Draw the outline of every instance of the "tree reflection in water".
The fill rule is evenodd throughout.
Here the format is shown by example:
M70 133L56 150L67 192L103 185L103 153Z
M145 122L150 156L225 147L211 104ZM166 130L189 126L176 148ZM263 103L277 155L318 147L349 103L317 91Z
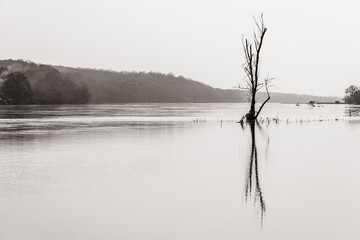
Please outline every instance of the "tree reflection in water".
M260 209L261 225L263 224L264 215L266 210L266 207L263 195L261 186L260 185L260 181L258 165L258 155L256 143L256 139L255 128L259 128L261 131L261 126L255 121L249 121L251 122L241 124L242 128L244 128L244 124L249 124L251 131L251 151L249 160L249 164L247 170L245 186L245 201L247 202L253 199L255 207L259 206Z

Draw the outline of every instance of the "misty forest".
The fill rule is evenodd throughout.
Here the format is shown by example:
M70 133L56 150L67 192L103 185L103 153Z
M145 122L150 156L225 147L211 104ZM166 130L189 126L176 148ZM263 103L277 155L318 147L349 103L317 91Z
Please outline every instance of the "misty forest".
M233 103L245 103L250 101L247 90L237 89L230 89L226 90L213 88L202 83L180 76L151 72L118 72L107 70L102 70L75 68L37 64L29 61L17 60L0 60L0 84L4 84L8 74L15 72L20 72L25 76L31 87L33 97L20 102L23 104L79 104L90 103L94 104L123 103ZM325 97L305 95L278 93L272 93L270 102L289 103L307 103L312 100L319 102L330 102L341 101L340 97ZM1 104L16 104L5 91L6 98L3 97L4 89L1 89L2 93ZM265 101L268 93L259 91L257 95L257 101ZM30 89L17 89L19 94Z

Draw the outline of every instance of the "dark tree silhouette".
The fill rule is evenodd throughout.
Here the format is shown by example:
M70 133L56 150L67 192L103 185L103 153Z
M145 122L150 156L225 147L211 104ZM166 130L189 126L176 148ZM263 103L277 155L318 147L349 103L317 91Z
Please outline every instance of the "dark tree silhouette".
M350 104L359 105L360 103L360 89L358 86L352 85L345 90L345 94L346 94L344 98L345 103ZM358 107L350 107L348 111L349 116L359 116L360 114L360 108Z
M313 107L315 107L315 103L317 103L313 100L311 100L308 102L308 106L309 105Z
M269 85L272 79L267 78L262 81L259 78L259 71L260 55L263 44L263 42L267 29L264 24L263 14L258 21L255 18L255 23L258 31L254 31L253 41L246 39L243 42L243 47L245 55L245 63L243 64L243 68L246 74L245 79L246 86L242 87L240 84L238 88L247 90L249 94L250 100L250 108L249 112L245 116L247 121L252 121L256 120L264 106L270 99L269 89ZM267 94L267 99L263 102L257 112L256 109L256 95L264 86Z
M360 104L360 91L359 87L358 87L354 85L350 85L345 91L346 96L345 97L344 99L345 103L352 104Z
M24 74L19 72L13 72L6 76L6 78L3 84L1 89L2 95L1 101L6 104L12 104L16 105L27 104L32 104L34 101L33 93L30 84Z

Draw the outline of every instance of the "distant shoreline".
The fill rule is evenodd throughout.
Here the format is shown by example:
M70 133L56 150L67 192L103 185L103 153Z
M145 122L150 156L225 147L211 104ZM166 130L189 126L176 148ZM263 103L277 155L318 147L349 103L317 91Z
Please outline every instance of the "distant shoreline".
M0 68L6 69L8 73L15 72L19 72L25 75L31 86L34 96L35 103L42 104L58 105L65 104L112 104L135 103L248 103L248 92L240 89L223 89L215 88L200 82L181 76L177 76L155 72L120 72L104 70L77 68L39 64L28 61L8 59L10 60L0 60ZM270 92L271 98L269 102L277 103L296 104L304 104L310 101L325 103L329 103L342 100L342 97L324 96L319 96L300 94ZM263 102L267 97L265 92L258 92L256 102ZM234 81L234 85L238 84Z
M106 105L149 105L154 104L159 105L164 104L162 105L182 104L186 105L187 104L250 104L247 102L130 102L126 103L95 103L73 104L17 104L19 105L13 104L0 104L0 108L2 106L14 106L12 107L21 106L90 106L99 105L97 106ZM355 107L360 105L356 105L344 103L345 102L339 103L325 102L323 103L316 103L315 106L322 105L350 105ZM270 104L295 105L299 104L300 105L310 105L307 103L291 103L273 102L268 103ZM260 102L256 103L260 105Z

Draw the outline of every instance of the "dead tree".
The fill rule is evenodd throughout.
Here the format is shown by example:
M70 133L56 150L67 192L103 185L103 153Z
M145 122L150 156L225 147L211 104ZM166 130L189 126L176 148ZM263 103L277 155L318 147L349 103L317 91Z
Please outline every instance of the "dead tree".
M253 41L249 41L248 39L243 40L243 47L245 55L245 62L242 66L246 74L244 80L246 84L243 86L239 85L238 88L240 89L247 90L250 98L250 108L249 112L245 116L247 121L255 121L259 115L264 106L270 99L269 89L270 85L271 79L267 77L262 82L259 78L259 72L260 54L263 44L263 42L267 29L264 24L263 15L261 15L259 20L255 20L257 31L254 31ZM260 108L256 112L256 95L262 88L265 88L267 95L267 99L261 104Z

